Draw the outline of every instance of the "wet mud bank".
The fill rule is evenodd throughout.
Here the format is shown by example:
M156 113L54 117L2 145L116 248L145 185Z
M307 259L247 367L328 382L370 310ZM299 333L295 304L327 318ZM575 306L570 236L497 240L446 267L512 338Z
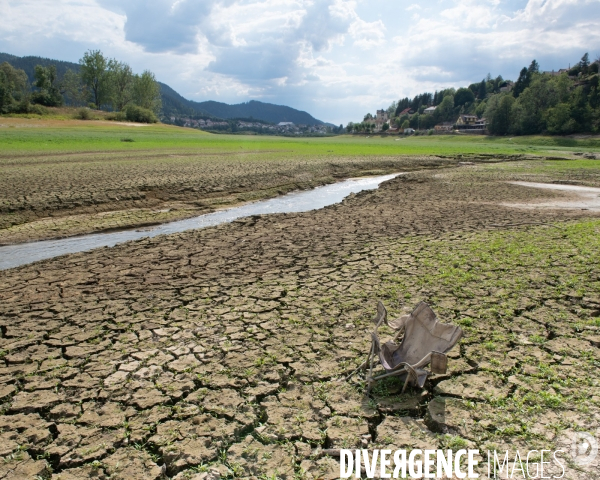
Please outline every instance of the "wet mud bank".
M531 188L554 191L563 193L563 199L557 198L551 201L546 201L540 200L523 204L518 204L506 203L505 206L535 209L543 208L546 209L575 209L600 211L600 188L576 185L560 184L554 184L530 182L510 182L513 184Z
M267 200L252 203L154 227L141 229L119 229L115 232L80 236L74 238L32 242L18 245L0 246L0 269L12 268L41 260L71 253L86 251L102 247L111 247L120 243L195 229L213 226L251 216L278 213L300 212L318 209L342 201L346 196L377 188L382 183L403 174L396 173L388 175L377 176L348 180L302 192L297 192Z
M134 228L153 223L164 223L183 219L248 202L272 198L298 190L305 190L355 177L380 175L423 168L436 168L457 163L453 160L433 157L330 158L326 159L294 157L261 158L272 154L264 152L235 156L197 152L173 155L163 152L150 154L146 152L116 153L95 152L63 155L49 160L45 154L24 159L0 160L0 188L2 204L0 208L0 243L10 244L99 232L117 228Z

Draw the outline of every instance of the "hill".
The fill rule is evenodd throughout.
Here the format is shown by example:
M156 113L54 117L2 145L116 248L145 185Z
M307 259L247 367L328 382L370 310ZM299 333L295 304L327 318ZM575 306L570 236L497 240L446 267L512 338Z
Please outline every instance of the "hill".
M201 116L222 119L245 118L265 121L270 123L291 122L296 124L317 125L325 125L325 123L313 117L305 111L301 111L287 106L277 105L253 100L248 102L234 105L213 101L198 102L186 99L168 85L158 81L161 88L161 93L163 109L161 113L163 117ZM75 63L34 56L20 57L6 53L0 53L0 63L7 62L14 67L25 71L30 82L34 82L34 71L36 65L48 66L52 64L56 66L59 80L68 69L79 71L79 64Z
M262 120L273 123L286 122L292 122L296 124L317 125L322 125L326 123L316 119L306 112L297 110L290 107L277 105L253 100L245 103L231 105L215 101L193 102L200 110L208 113L216 117L227 119L232 118L252 118Z
M41 65L46 67L50 65L55 65L57 70L58 77L61 79L68 69L79 71L79 65L74 63L34 56L30 56L20 57L5 53L0 52L0 63L7 62L16 68L24 70L28 77L30 83L33 83L34 77L35 65Z

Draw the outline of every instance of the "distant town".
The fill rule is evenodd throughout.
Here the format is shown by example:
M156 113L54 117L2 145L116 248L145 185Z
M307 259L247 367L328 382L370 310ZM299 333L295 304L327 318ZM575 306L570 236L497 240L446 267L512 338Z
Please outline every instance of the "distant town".
M343 126L335 127L323 124L319 125L296 124L292 122L280 122L276 124L258 120L249 120L231 119L225 120L221 119L182 117L171 116L169 119L171 123L180 126L221 133L253 132L259 134L296 135L329 135L343 133L345 132Z
M460 114L455 122L443 122L435 125L433 131L440 133L458 131L463 133L478 134L482 134L487 133L485 117L480 118L476 115L466 114ZM371 120L373 127L369 130L373 133L378 133L395 134L399 133L410 134L415 134L418 130L409 126L400 127L394 124L387 111L382 109L377 111L375 116L370 116L366 121ZM421 115L432 115L436 110L436 106L425 106L419 109ZM407 108L398 115L402 118L407 117L409 121L414 115L419 113L409 108ZM349 132L354 129L348 128Z
M481 81L458 89L450 88L432 93L422 93L411 99L407 97L391 104L387 109L378 109L374 115L368 112L360 123L350 122L346 127L347 133L364 134L368 133L417 135L426 134L461 134L523 135L540 134L565 135L582 132L597 132L600 127L600 118L597 112L600 105L600 95L598 91L600 58L590 62L589 54L585 53L579 62L572 66L555 71L540 71L538 62L534 59L528 67L523 67L516 82L505 80L500 76L493 78L489 75Z

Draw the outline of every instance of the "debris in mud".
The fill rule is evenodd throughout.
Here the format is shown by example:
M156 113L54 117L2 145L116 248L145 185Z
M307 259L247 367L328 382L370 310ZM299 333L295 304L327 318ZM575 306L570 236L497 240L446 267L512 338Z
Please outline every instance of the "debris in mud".
M375 381L385 378L398 377L405 379L401 393L404 393L409 384L423 388L428 375L432 373L443 375L447 372L448 358L446 354L455 346L462 336L462 331L460 327L439 322L433 310L424 302L420 302L409 315L405 315L393 321L387 321L387 311L380 300L377 306L377 314L373 321L375 329L371 334L371 349L366 361L348 377L361 370L369 370L366 380L368 385L367 393L369 393ZM379 327L384 323L395 331L394 338L382 345L379 339L378 332ZM374 377L373 369L379 362L386 372ZM403 339L399 345L394 342L404 332ZM431 372L423 369L431 363Z

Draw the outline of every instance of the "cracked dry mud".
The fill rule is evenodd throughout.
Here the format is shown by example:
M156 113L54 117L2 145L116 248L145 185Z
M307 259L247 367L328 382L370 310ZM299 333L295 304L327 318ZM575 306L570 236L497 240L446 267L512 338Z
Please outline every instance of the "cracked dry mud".
M160 152L143 150L107 152L0 154L0 164L3 173L0 179L0 244L10 244L96 232L154 225L208 213L219 208L276 196L296 190L310 188L354 176L382 174L456 164L456 160L436 157L333 157L328 159L293 156L291 152L272 152L260 150L239 152L208 152L169 150Z
M219 477L338 478L338 460L319 454L319 448L470 448L506 450L564 449L569 433L581 430L600 432L600 321L599 219L591 211L523 211L497 205L508 199L521 203L558 194L507 184L501 174L472 167L438 172L413 173L387 182L378 190L355 195L340 204L313 212L249 218L213 228L154 238L41 262L0 273L0 403L1 478L104 479L215 478ZM363 385L336 381L362 361L367 352L377 298L383 301L392 316L403 314L421 300L429 302L443 321L460 324L466 335L451 355L448 375L430 377L424 389L400 395L401 385L393 381L377 383L371 398L365 398ZM590 471L570 468L564 478L590 479Z

